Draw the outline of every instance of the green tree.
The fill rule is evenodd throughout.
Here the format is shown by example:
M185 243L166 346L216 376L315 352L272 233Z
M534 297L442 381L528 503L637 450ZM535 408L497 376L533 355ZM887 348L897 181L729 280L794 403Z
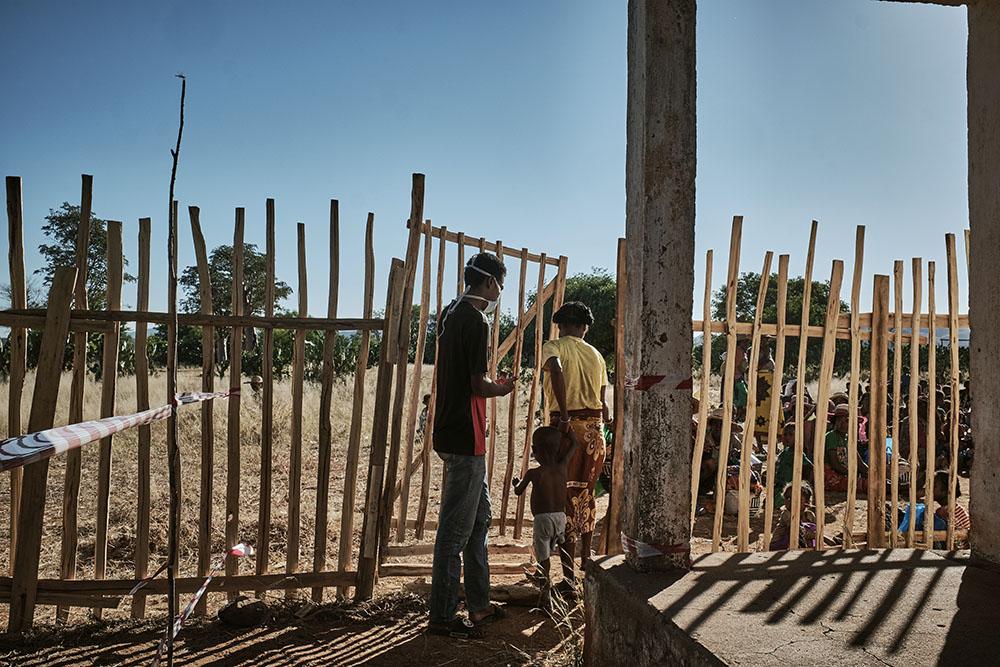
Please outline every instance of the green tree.
M254 244L244 244L244 315L263 315L265 311L265 303L267 275L267 260L265 255L259 252ZM232 245L221 245L212 250L208 259L214 313L227 315L232 313ZM201 306L199 273L196 266L188 266L183 271L178 281L182 294L179 306L183 312L194 313L199 311ZM282 280L276 280L274 286L274 307L277 313L281 311L280 302L292 295L292 288Z
M750 322L754 320L761 275L755 272L746 272L739 276L736 291L736 316L738 322ZM812 281L808 324L822 326L825 322L830 287L828 282ZM801 324L803 295L805 281L803 277L789 278L787 286L786 324ZM775 323L777 319L777 274L772 274L769 282L762 315L762 323ZM807 345L806 370L808 378L812 379L819 373L822 351L822 339L812 338ZM847 374L850 366L850 343L845 340L837 340L834 373L838 375ZM796 369L798 364L799 336L787 336L786 341L784 371L786 375ZM726 320L726 285L722 284L714 293L712 299L712 315L715 320ZM712 356L713 368L719 369L722 355L726 347L724 335L715 335L712 342ZM841 299L840 312L847 315L850 311L849 305ZM698 345L695 350L694 359L700 365L702 347Z
M47 293L57 267L75 266L76 241L81 220L80 207L64 202L58 210L50 209L42 230L49 242L39 244L39 250L43 258L43 265L33 272L43 277L44 292ZM92 214L90 224L90 242L87 259L88 274L87 281L88 307L93 310L106 309L107 299L107 221ZM135 282L134 276L124 273L124 282ZM123 266L128 266L128 258L123 258Z

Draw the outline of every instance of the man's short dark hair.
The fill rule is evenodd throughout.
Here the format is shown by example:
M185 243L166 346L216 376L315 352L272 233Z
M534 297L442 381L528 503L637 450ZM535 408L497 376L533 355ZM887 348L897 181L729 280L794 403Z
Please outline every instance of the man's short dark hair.
M464 270L464 279L467 286L471 288L478 288L491 276L496 279L498 283L502 285L507 272L507 270L501 258L495 254L489 253L479 253L470 258ZM483 274L471 267L475 267L489 274L489 276Z
M594 317L590 308L582 302L575 301L566 303L557 311L553 317L553 321L557 324L563 324L583 326L591 326L594 322Z

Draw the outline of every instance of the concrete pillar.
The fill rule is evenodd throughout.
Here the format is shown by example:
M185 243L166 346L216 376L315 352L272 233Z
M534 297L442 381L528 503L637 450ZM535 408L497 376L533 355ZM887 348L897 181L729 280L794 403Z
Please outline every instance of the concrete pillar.
M1000 2L989 0L969 2L968 91L969 206L971 235L970 307L972 402L973 432L976 444L976 455L971 477L970 510L973 527L971 536L974 555L1000 565L1000 272L997 268L1000 264L1000 74Z
M630 0L628 7L628 97L626 177L627 196L626 230L629 252L630 291L628 327L629 372L643 376L665 376L647 391L629 391L624 439L625 471L624 533L630 537L652 545L688 545L690 540L691 408L691 371L695 204L696 139L695 0ZM644 570L666 570L687 567L690 559L685 552L644 559L628 558L635 567Z

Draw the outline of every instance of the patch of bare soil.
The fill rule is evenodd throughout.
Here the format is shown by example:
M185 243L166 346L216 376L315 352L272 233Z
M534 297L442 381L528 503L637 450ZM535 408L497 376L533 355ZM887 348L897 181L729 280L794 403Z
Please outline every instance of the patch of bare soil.
M508 617L488 626L484 640L460 640L424 634L427 621L426 600L412 593L392 593L362 604L335 603L312 607L301 602L277 602L270 605L267 619L253 628L233 629L211 616L185 625L175 643L175 665L392 665L455 665L474 664L484 667L504 665L563 665L579 663L582 655L582 610L578 607L551 612L535 608L507 605ZM96 622L77 624L64 629L40 626L27 638L13 642L0 638L0 664L13 667L93 665L149 666L163 632L165 620L161 620Z

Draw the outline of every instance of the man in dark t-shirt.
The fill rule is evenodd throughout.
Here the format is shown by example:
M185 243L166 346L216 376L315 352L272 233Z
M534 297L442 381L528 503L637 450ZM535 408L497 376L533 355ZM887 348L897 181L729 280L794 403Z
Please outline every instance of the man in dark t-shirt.
M464 270L466 291L446 309L437 328L436 402L432 445L445 464L445 479L435 544L430 603L430 632L465 638L481 635L480 625L500 616L503 612L489 601L489 573L487 538L491 520L491 511L485 459L486 399L510 394L513 384L492 381L488 375L491 318L500 296L506 271L501 259L495 255L480 253L470 259ZM456 617L463 556L468 620Z

